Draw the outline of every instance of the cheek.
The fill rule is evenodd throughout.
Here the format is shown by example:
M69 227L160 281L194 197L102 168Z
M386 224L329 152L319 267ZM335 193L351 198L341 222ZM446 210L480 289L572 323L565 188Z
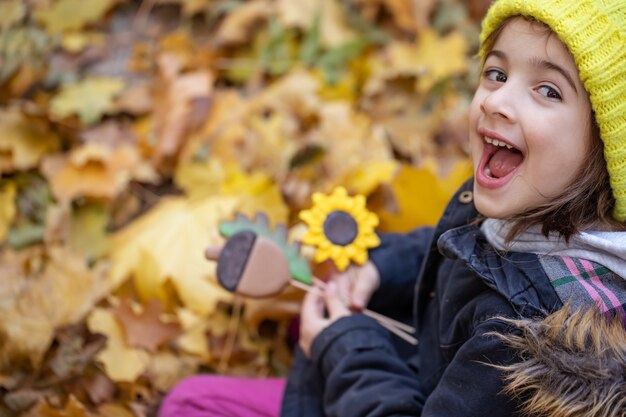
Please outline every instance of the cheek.
M480 108L480 104L481 100L477 91L470 105L468 117L469 119L469 147L471 156L475 163L477 158L480 158L480 154L482 151L482 139L478 133L477 134L478 125L482 112Z
M469 111L469 117L470 127L476 127L479 118L482 112L481 109L482 97L480 87L476 91L474 95L470 104Z

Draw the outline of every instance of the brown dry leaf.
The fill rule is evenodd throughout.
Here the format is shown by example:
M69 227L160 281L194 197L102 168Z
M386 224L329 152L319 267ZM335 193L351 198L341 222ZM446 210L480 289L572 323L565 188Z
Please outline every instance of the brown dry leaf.
M81 384L92 403L97 405L107 401L112 401L115 397L116 386L103 372L99 372L82 379ZM106 337L102 336L106 340ZM103 415L107 417L107 414Z
M87 78L80 82L64 86L52 99L49 104L51 114L59 118L65 118L76 114L84 125L90 125L97 122L106 114L114 111L114 98L124 89L124 82L120 79L108 77L94 77L92 78Z
M341 5L338 0L321 0L322 5L320 27L321 44L328 48L333 48L338 47L351 41L358 37L358 33L349 26L345 19Z
M267 0L253 0L244 3L231 12L225 17L214 36L213 40L219 47L231 47L250 42L254 30L258 24L264 22L275 13L275 7L274 2Z
M212 90L214 76L208 71L198 71L180 74L184 64L176 54L164 53L159 56L158 61L163 84L162 93L158 93L155 98L156 103L152 117L152 124L148 137L144 137L144 141L151 150L152 158L156 166L167 165L173 162L189 132L194 100L208 100ZM156 143L148 145L155 140L149 138L156 138Z
M301 70L292 72L251 98L247 100L234 91L228 90L215 95L209 116L200 132L192 137L183 149L179 160L181 164L200 159L206 159L206 153L210 148L210 155L225 165L232 162L247 171L261 170L268 173L279 182L286 176L289 169L289 161L298 147L305 139L302 134L302 128L316 119L321 106L321 101L317 93L321 83L311 74Z
M162 199L152 210L116 234L112 244L113 250L111 254L112 268L109 281L113 287L118 287L132 275L136 281L143 276L148 282L136 284L146 290L151 286L159 288L169 279L172 283L184 305L202 315L206 315L214 310L220 301L231 301L232 295L220 287L215 278L215 265L204 258L204 249L209 245L221 244L224 240L216 233L219 222L232 216L238 206L237 197L215 197L191 201L184 198L171 197ZM157 276L148 276L139 274L147 255L157 263L150 267L159 272ZM156 289L156 293L162 290Z
M129 347L125 342L123 330L121 326L116 319L112 311L100 308L93 309L87 319L87 323L91 332L103 334L107 337L107 346L97 356L97 360L101 362L108 377L115 382L134 382L147 368L150 361L150 355L146 352L142 350Z
M129 145L133 146L137 145L137 138L129 125L112 120L108 120L91 128L86 129L81 132L80 137L86 143L94 143L111 148L116 148L125 145Z
M92 417L97 417L89 411L74 395L70 394L64 408L60 409L52 406L43 400L33 409L29 411L25 417Z
M292 114L299 120L305 121L314 117L319 112L322 105L322 101L318 94L322 86L318 78L310 72L299 69L295 69L261 91L249 100L250 112L253 114L259 114L265 111L278 112L284 115Z
M467 43L463 35L457 32L453 32L444 37L440 37L434 30L429 28L421 32L415 44L401 41L393 42L386 48L384 55L373 60L372 65L374 69L372 76L365 87L368 94L378 93L384 90L386 81L401 77L410 77L415 78L415 90L422 95L427 94L435 84L449 77L463 74L467 69Z
M300 312L302 299L305 292L292 286L288 286L279 296L265 299L245 299L244 319L249 326L254 329L258 329L261 323L265 320L271 320L284 322L298 316Z
M432 160L419 168L415 168L408 166L403 166L399 173L390 185L395 205L393 210L383 208L377 211L380 219L379 230L384 231L406 232L423 225L435 225L453 194L464 181L472 176L472 166L468 160L460 161L445 179L438 176L436 163Z
M0 112L0 173L7 172L13 172L17 170L27 170L36 167L44 155L57 151L60 147L60 139L44 122L29 119L18 110L14 108L10 108Z
M88 335L84 326L82 324L63 327L56 332L54 348L47 353L45 366L52 371L55 377L62 379L68 379L84 375L87 367L92 361L93 357L105 346L106 338L100 335Z
M35 14L36 18L52 33L57 33L70 30L78 30L89 24L100 21L104 16L119 0L91 0L88 2L81 0L58 0L46 8L40 7Z
M102 405L98 407L97 412L98 416L105 417L137 417L136 414L129 410L125 407L119 404L115 403L108 403Z
M286 0L277 0L276 5L278 15L282 24L286 27L296 27L304 29L308 29L313 25L314 19L317 13L320 13L323 5L319 0L301 0L297 2Z
M387 8L394 20L394 23L400 28L409 32L419 32L430 25L430 18L438 3L438 0L377 0L373 1L369 0L360 0L360 2L371 7L372 3L379 3Z
M54 329L60 326L75 323L84 317L87 313L109 290L105 282L104 267L100 264L89 270L84 259L64 247L49 247L45 253L39 247L19 252L6 250L1 254L0 270L4 279L0 281L0 333L5 342L0 349L0 369L14 366L17 362L25 360L34 368L38 366L53 337Z
M152 168L146 163L142 159L137 148L129 145L118 146L114 148L98 143L89 142L82 146L73 149L68 155L57 155L46 157L41 166L42 171L51 184L54 195L61 201L68 202L80 197L90 197L109 200L113 199L126 188L131 180L136 180L142 182L156 182L158 177Z
M268 343L262 340L244 323L237 321L235 317L229 317L219 314L211 317L211 324L208 330L208 338L212 360L219 361L218 367L218 371L224 372L228 369L230 373L236 373L236 369L237 365L247 364L249 368L255 364L260 367L267 363ZM220 367L228 363L228 368L221 369Z
M16 207L15 203L16 193L16 185L12 182L10 182L0 186L0 244L4 243L12 223L16 215Z
M143 83L128 88L119 94L114 106L116 112L125 112L135 116L143 115L152 111L154 104L151 89L151 85L148 83Z
M126 341L129 346L137 348L143 348L153 353L163 344L174 339L181 334L181 326L177 323L170 322L166 323L162 321L163 308L160 302L155 299L151 300L147 305L142 307L142 311L138 313L133 310L130 300L126 299L122 299L119 305L113 309L113 313L117 319L121 322L126 337Z

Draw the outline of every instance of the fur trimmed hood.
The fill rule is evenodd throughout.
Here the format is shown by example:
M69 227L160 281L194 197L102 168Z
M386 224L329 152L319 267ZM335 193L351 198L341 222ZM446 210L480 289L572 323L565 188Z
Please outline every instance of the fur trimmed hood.
M626 417L626 330L620 317L608 318L595 308L582 309L572 312L568 305L542 320L504 320L518 330L512 334L496 335L517 351L522 360L514 365L499 367L504 372L507 385L506 392L522 399L524 415L552 417Z

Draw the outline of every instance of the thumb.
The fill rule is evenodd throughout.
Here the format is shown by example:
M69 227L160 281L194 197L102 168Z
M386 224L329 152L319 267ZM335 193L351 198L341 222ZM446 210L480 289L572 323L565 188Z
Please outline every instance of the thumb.
M222 248L219 246L210 246L205 249L204 255L207 260L218 261L221 253Z
M375 287L370 280L366 279L360 279L355 282L354 287L351 294L350 300L353 307L360 310L366 307L375 289Z
M335 320L341 317L350 315L350 311L346 305L343 301L339 293L338 288L336 283L332 281L327 284L326 290L324 295L327 308L329 315L331 320Z

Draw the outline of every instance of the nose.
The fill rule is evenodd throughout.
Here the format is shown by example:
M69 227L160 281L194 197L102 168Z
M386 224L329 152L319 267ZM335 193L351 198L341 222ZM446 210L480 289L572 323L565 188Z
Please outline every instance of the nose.
M497 89L491 91L484 96L480 106L482 112L487 116L507 120L511 122L515 120L514 101L515 96L511 90L513 86L505 83Z

